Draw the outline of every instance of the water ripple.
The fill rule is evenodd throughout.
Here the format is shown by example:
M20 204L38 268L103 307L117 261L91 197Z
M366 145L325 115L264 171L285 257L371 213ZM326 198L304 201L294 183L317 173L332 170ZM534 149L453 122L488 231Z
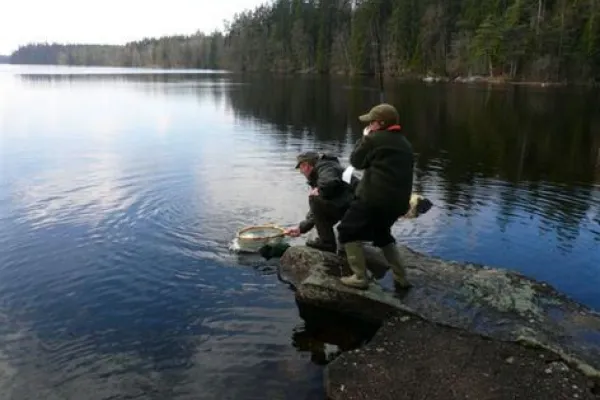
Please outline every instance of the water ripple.
M325 347L335 340L316 338L324 332L321 326L311 331L299 317L292 293L275 278L275 267L258 258L245 258L229 253L228 247L237 229L259 223L297 224L308 212L306 180L293 168L296 153L307 150L334 151L346 166L354 140L345 111L324 108L313 122L314 100L307 109L291 107L294 115L269 121L269 115L282 104L267 103L269 96L250 96L252 108L243 108L251 85L232 92L224 83L142 82L107 76L101 81L88 78L47 81L24 78L8 115L2 138L2 173L0 179L0 323L0 391L10 398L85 398L94 399L157 398L285 398L323 397L321 369L308 358L325 359ZM432 255L511 268L550 282L584 303L598 307L600 220L600 185L572 180L569 184L538 179L508 180L506 169L476 152L464 153L428 141L418 159L414 189L432 200L435 207L417 219L399 221L393 229L397 239ZM352 328L335 323L333 339L353 343ZM337 130L343 134L319 138L316 132ZM470 142L455 128L451 137Z

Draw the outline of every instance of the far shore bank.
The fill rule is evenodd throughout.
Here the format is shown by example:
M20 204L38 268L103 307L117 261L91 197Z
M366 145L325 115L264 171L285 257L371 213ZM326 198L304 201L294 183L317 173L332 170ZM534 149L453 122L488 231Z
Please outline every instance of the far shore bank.
M511 78L507 76L489 76L481 75L459 76L452 77L440 75L418 73L401 75L384 73L383 78L386 81L401 82L446 83L486 84L493 85L510 85L527 86L547 88L554 87L581 86L596 87L600 85L600 82L587 80L583 81L571 80L562 80L558 81L552 80L543 80L520 78L519 77ZM332 72L324 75L337 76L345 76L357 78L366 78L377 79L379 75L353 75L342 72ZM317 71L310 70L290 72L279 72L283 75L320 75Z
M506 85L523 86L545 88L550 88L574 86L581 87L599 87L600 82L588 80L583 81L573 80L542 80L503 76L504 75L494 76L476 75L451 77L442 75L417 73L400 74L384 74L383 78L386 83L393 82L421 82L429 84L441 83L448 84L457 83L501 86ZM15 64L0 57L0 64L29 66L99 68L132 68L145 70L176 71L192 71L196 70L245 75L257 75L268 74L281 77L288 76L304 76L345 77L353 79L379 79L377 74L351 74L344 71L332 71L325 73L312 69L298 70L253 70L247 71L231 69L217 69L193 68L182 66L176 66L166 67L157 65L137 66L107 65L85 65L63 64Z

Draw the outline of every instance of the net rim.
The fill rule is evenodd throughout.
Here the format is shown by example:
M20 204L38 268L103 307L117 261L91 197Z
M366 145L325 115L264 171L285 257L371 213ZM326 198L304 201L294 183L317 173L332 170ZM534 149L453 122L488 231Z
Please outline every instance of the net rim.
M284 229L280 227L272 225L256 225L252 226L249 226L242 229L237 232L237 238L244 241L262 241L276 238L284 236ZM273 235L258 237L252 237L248 238L242 237L244 233L254 229L266 229L264 228L276 230L280 232Z

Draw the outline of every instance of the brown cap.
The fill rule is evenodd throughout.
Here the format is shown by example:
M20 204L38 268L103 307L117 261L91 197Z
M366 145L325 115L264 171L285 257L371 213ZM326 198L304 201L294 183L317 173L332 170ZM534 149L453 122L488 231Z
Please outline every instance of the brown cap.
M369 123L373 121L380 121L384 122L387 126L394 125L399 123L399 115L395 107L389 104L384 103L378 105L374 107L366 114L360 116L359 120L366 123Z
M298 155L297 158L297 163L295 169L299 168L300 164L304 162L307 162L313 165L319 160L320 156L320 154L316 152L312 152L311 151L307 152L304 152Z

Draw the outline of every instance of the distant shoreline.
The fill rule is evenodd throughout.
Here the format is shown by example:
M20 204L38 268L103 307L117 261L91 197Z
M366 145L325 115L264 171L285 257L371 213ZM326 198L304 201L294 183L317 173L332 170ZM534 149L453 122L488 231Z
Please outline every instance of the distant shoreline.
M521 86L545 88L551 88L573 86L596 87L600 86L600 82L586 81L552 81L520 80L502 76L495 76L491 77L478 75L450 77L428 74L415 74L398 75L384 74L384 78L389 81L421 82L427 84L444 83L481 84L500 86ZM19 66L58 67L132 69L170 71L181 73L200 71L246 75L258 75L267 73L278 76L321 76L338 77L345 76L351 78L378 78L373 74L368 75L364 74L352 75L338 72L320 73L312 69L299 71L242 71L222 69L179 67L162 67L158 65L136 66L99 65L60 64L10 63L10 56L0 56L0 64Z
M428 75L420 78L421 81L427 83L435 83L439 82L448 83L475 83L495 85L514 85L546 87L562 87L572 85L596 86L599 84L595 82L571 82L563 81L559 82L555 81L543 81L517 80L504 77L489 77L476 75L464 77L460 76L452 79L453 78L440 77Z

